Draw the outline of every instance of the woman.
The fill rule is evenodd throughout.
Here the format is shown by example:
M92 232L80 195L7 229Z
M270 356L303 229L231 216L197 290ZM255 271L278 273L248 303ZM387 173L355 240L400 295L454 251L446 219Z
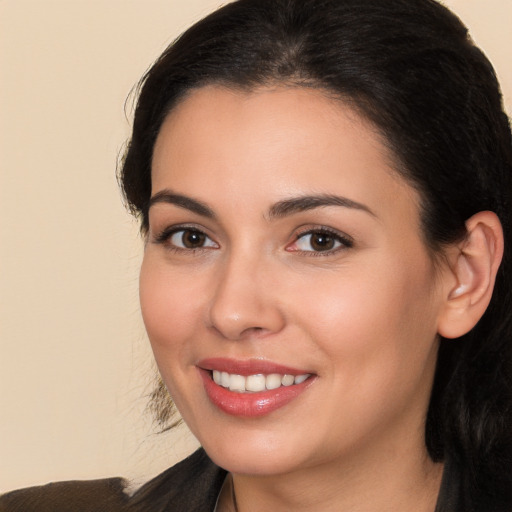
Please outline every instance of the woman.
M162 379L184 419L204 448L127 498L121 494L120 482L110 480L109 509L227 511L281 510L512 511L511 482L511 243L512 149L510 129L492 67L470 40L457 17L431 0L239 0L220 9L191 28L165 52L143 79L130 142L119 177L130 210L140 217L146 243L139 287L143 316Z

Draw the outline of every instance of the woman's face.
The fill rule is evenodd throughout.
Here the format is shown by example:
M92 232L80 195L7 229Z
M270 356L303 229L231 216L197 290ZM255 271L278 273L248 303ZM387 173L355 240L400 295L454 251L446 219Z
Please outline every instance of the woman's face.
M152 201L149 213L150 225L140 279L140 291L143 317L160 372L186 423L215 462L231 471L252 474L276 474L323 464L357 461L405 449L406 453L424 451L424 425L437 354L437 320L443 304L442 270L437 272L421 237L417 193L393 172L391 156L373 128L347 106L314 90L283 87L244 92L206 86L190 94L166 119L156 142L152 168Z

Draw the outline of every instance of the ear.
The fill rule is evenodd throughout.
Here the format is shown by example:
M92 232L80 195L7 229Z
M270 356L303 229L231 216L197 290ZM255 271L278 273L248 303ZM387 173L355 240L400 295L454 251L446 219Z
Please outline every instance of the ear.
M503 255L503 233L500 221L495 213L488 211L481 211L466 221L467 237L449 252L450 270L450 279L446 279L445 300L438 319L438 333L445 338L457 338L469 332L477 323L483 315L489 304L493 292L496 275Z

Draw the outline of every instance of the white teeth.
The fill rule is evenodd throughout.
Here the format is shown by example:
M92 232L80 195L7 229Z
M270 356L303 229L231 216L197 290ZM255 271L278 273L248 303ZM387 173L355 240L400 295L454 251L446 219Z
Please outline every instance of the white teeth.
M296 384L300 384L304 382L309 376L308 374L303 374L305 375L299 375L294 378L294 383Z
M289 386L294 384L294 380L295 380L293 375L284 375L282 379L282 385L285 386Z
M282 376L278 374L271 374L266 377L266 384L265 384L267 389L270 390L279 388L281 385L282 380Z
M257 392L265 390L266 379L265 375L261 374L257 375L251 375L246 377L245 389L248 391Z
M232 373L229 377L229 389L232 391L240 391L242 392L246 390L246 379L244 376L233 374Z
M213 370L212 376L215 383L234 392L260 392L265 390L271 390L276 389L282 386L290 386L296 384L300 384L307 380L311 374L304 374L295 376L287 374L268 374L270 375L259 374L244 376Z

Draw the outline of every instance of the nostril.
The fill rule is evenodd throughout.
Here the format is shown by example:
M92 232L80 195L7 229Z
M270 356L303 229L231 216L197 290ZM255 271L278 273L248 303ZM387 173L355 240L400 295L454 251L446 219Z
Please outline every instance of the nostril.
M255 326L257 327L250 327L243 330L240 334L240 338L245 338L253 336L254 337L262 337L269 332L271 332L269 330L263 327Z

